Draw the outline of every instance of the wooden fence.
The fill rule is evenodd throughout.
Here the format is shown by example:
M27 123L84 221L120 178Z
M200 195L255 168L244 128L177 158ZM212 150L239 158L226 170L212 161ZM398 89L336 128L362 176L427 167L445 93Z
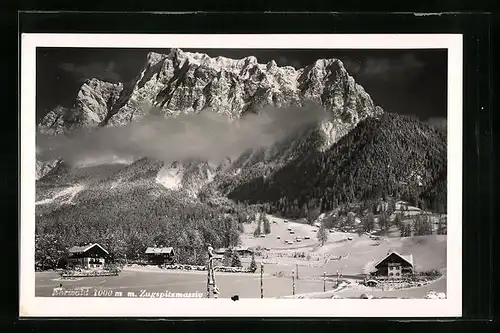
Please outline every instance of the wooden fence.
M61 271L60 276L65 278L68 277L92 277L113 276L117 276L119 275L119 271L115 270L113 271L100 271L86 272L78 271L66 272L62 272Z

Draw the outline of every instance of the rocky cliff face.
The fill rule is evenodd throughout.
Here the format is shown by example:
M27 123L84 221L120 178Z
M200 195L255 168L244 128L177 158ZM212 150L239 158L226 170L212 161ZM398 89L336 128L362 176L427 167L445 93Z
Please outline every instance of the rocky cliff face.
M180 165L164 166L158 178L173 189L186 185L185 175L200 180L196 186L188 186L194 190L213 179L215 174L227 173L245 178L258 174L267 174L310 149L325 150L356 126L359 121L368 117L382 115L382 109L376 106L364 89L348 74L341 61L337 59L319 59L305 68L279 67L273 60L266 64L259 64L253 56L238 60L221 57L212 58L205 54L184 52L179 49L173 49L167 54L149 53L145 65L134 81L123 84L114 84L93 79L84 83L78 94L73 109L57 108L47 114L37 127L41 133L58 134L67 133L76 128L88 128L124 125L142 118L151 106L158 108L167 117L173 117L182 113L196 113L206 108L234 119L250 112L256 112L264 106L282 107L303 105L309 102L313 102L323 107L329 114L328 118L313 130L306 131L300 136L294 136L268 149L247 152L234 162L217 167L209 166L204 162L191 162L187 167L182 160ZM193 177L193 170L198 170L197 177Z
M41 161L37 160L36 163L36 170L35 179L37 180L45 176L46 175L57 166L60 161L58 160Z
M236 118L247 112L269 105L280 107L292 105L301 105L307 101L316 102L332 113L332 118L342 123L356 124L359 120L372 115L381 113L364 89L348 74L341 61L337 59L321 59L306 67L298 70L292 67L278 67L274 61L264 64L259 64L254 56L238 60L221 57L211 58L205 54L184 52L173 48L169 54L149 53L144 67L134 81L124 84L114 84L93 79L89 80L83 84L76 98L74 108L70 109L56 108L48 114L39 125L39 130L60 133L76 127L111 126L123 125L140 118L144 115L145 106L159 107L166 116L182 113L193 113L209 107L216 112Z
M77 128L96 127L104 121L110 112L119 105L119 100L120 94L123 90L123 83L115 84L101 81L97 79L90 79L85 82L80 89L76 97L75 103L73 108L69 108L57 107L46 115L42 120L38 126L40 132L46 134L58 134L67 133Z

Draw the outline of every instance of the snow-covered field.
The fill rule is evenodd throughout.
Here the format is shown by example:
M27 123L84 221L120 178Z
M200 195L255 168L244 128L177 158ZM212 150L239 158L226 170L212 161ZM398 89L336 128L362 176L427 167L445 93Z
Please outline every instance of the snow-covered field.
M312 246L318 243L317 236L316 237L318 228L307 224L290 221L285 223L285 219L268 215L271 226L271 233L264 237L254 238L253 233L258 223L244 224L244 232L241 236L243 246L250 247L255 247L260 246L265 248L269 248L273 250L278 250L301 249L301 251L311 250L311 246ZM285 243L285 240L293 241L293 245L289 245ZM301 242L296 242L296 237L301 237ZM295 233L290 235L289 227ZM304 239L307 235L311 239Z
M183 167L175 168L167 166L163 166L160 170L157 176L157 182L165 187L165 188L173 190L179 190L182 185L182 180L184 175L184 171Z
M72 187L67 188L57 193L51 198L44 199L39 201L35 202L35 205L38 205L49 204L60 198L66 199L62 202L65 203L71 203L74 197L81 191L85 188L84 186L79 184Z
M328 234L328 241L321 247L317 239L317 227L289 220L286 224L283 218L268 216L271 223L271 233L264 238L252 236L256 223L245 225L245 231L242 237L243 246L267 248L261 251L262 256L257 256L257 262L265 262L265 271L277 275L290 276L298 270L300 279L317 279L322 277L325 272L327 276L335 276L338 272L344 275L359 275L366 274L373 269L374 263L381 259L390 251L396 251L403 255L413 255L415 267L418 271L439 270L446 274L446 235L439 235L404 237L387 237L379 236L378 240L371 239L367 234L361 235L336 231ZM446 283L440 280L435 282L433 287L422 287L416 291L408 292L410 296L421 291L435 290L441 292L446 292ZM351 285L343 290L342 293L347 293L347 297L362 293ZM378 290L376 295L393 294L404 296L405 290L389 291ZM303 239L299 242L294 241L293 245L286 245L284 239L294 240L297 235ZM291 236L287 228L291 228L296 233ZM294 257L295 253L300 254L304 253L304 257ZM308 241L303 238L309 236Z

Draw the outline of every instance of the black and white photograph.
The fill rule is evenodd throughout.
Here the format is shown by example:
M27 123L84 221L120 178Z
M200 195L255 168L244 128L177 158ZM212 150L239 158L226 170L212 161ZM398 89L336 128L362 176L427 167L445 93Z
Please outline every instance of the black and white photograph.
M21 235L21 311L29 315L74 315L80 307L87 316L107 314L185 316L205 314L323 316L460 316L461 290L461 69L461 40L459 35L310 35L283 36L261 35L136 35L31 35L22 36L22 165L23 185ZM151 309L148 302L171 305ZM323 306L327 299L336 306Z

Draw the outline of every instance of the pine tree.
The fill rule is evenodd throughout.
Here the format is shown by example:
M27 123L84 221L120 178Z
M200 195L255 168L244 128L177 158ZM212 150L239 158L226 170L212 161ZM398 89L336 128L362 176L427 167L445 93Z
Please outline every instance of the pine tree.
M401 232L401 237L410 237L412 232L411 227L409 224L402 224L400 228Z
M395 212L396 208L395 200L393 198L389 198L388 200L388 204L387 211L388 215L390 216Z
M223 266L227 266L226 267L232 266L232 257L233 253L232 253L231 249L226 249L225 254L224 252L223 262Z
M255 259L255 256L252 252L252 257L251 262L249 268L251 272L255 272L257 269L257 267Z
M375 221L374 220L373 214L370 212L363 218L363 227L364 231L369 232L371 232L374 228Z
M347 215L346 222L346 226L349 228L353 227L355 222L355 214L352 212L348 212Z
M261 233L261 221L259 220L257 224L257 226L253 233L254 237L259 237Z
M263 229L265 234L270 234L271 232L271 226L268 218L266 217L264 217Z
M417 215L413 226L414 234L418 236L428 235L432 234L432 226L426 217L422 215Z
M242 267L241 260L237 251L234 251L232 256L231 263L231 267Z
M440 217L438 222L437 233L437 234L441 235L445 235L447 234L446 225L446 218Z
M383 232L387 233L389 228L389 220L385 212L382 212L379 216L379 221L378 219L379 225L380 227Z
M395 216L394 223L395 226L399 227L403 226L402 225L403 218L401 213L397 213Z
M322 223L317 233L317 237L321 244L322 247L325 244L328 239L328 234L326 231L326 229Z

